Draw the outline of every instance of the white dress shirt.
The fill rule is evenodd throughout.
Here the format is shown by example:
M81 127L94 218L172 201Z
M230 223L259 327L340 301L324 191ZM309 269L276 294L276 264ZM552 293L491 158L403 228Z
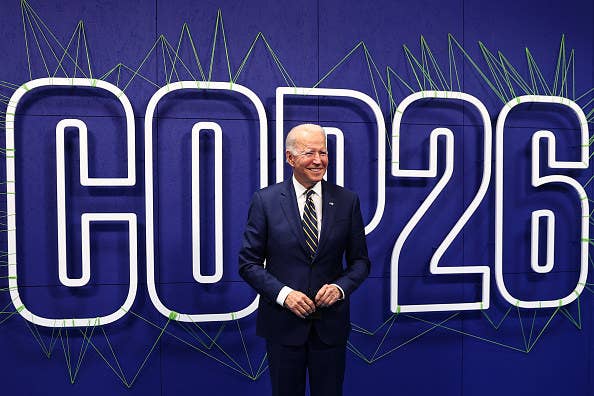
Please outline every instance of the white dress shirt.
M317 182L311 189L315 192L311 196L315 207L317 218L317 223L318 239L319 241L322 222L322 187L321 182ZM305 207L307 197L306 196L308 189L299 183L293 175L292 180L296 196L300 217L303 218L304 207ZM279 305L283 306L286 298L293 289L287 286L284 286L279 293L276 300ZM338 288L341 294L340 299L344 298L344 292L337 284L331 284Z
M322 193L321 182L317 182L311 189L315 193L311 195L315 208L317 220L318 241L320 237L322 213ZM294 187L296 193L296 197L299 210L299 214L302 219L307 197L307 189L302 185L293 177L292 179Z

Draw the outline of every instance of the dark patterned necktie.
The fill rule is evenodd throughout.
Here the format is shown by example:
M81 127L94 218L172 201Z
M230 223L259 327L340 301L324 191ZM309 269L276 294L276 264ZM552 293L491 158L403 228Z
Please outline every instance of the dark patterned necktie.
M302 226L305 234L306 242L310 251L311 256L315 255L318 245L317 217L314 203L312 197L314 191L310 189L306 193L306 202L304 208L302 222Z

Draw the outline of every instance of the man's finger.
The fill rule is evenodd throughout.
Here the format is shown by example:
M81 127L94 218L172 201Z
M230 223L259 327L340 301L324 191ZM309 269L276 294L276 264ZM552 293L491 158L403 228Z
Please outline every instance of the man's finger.
M309 313L310 308L311 309L307 303L303 301L300 301L298 305L298 307L302 313L306 314Z
M324 285L326 286L323 295L321 295L318 301L317 300L318 305L323 306L325 307L330 306L337 302L340 297L340 292L334 287L330 285Z
M291 311L297 316L301 318L304 318L304 314L303 314L296 308Z
M315 300L317 305L318 304L323 300L325 293L326 295L329 289L327 284L326 284L322 286L316 295Z
M315 310L315 305L308 297L304 295L304 297L302 301L307 305L307 307L313 310Z
M315 311L316 307L313 301L309 299L306 295L300 292L296 291L292 291L287 297L285 301L286 307L298 317L303 318Z
M327 306L331 305L333 299L330 294L326 295L325 294L324 298L320 300L319 305L326 307Z
M330 299L330 296L328 292L325 292L325 293L321 295L317 302L318 305L324 305L328 303Z

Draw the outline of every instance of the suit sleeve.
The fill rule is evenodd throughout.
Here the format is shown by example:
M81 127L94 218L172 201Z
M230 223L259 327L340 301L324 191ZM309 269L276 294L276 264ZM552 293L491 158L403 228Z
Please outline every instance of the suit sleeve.
M243 235L241 248L239 254L239 273L242 278L262 296L272 302L275 302L281 290L285 285L272 275L265 268L265 262L267 251L268 230L266 214L263 202L259 192L255 192L253 196L248 213L248 217L246 227Z
M333 282L340 286L345 294L345 298L349 296L368 276L370 269L370 261L368 257L368 253L363 222L360 207L359 197L355 196L353 203L351 216L351 228L345 254L346 263L347 265L341 276Z

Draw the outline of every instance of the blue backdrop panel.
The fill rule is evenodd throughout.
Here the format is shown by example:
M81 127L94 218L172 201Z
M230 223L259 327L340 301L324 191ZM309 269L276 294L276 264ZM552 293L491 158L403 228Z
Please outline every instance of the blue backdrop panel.
M0 168L2 198L14 182L16 213L7 213L7 200L0 202L0 379L7 394L121 394L166 395L190 393L263 395L270 392L264 342L255 335L255 314L223 321L178 322L176 314L214 314L242 310L257 296L237 274L237 256L251 195L260 187L260 170L266 166L265 185L277 182L276 164L282 163L283 178L290 177L290 167L276 153L276 87L283 86L349 89L365 93L380 105L386 132L380 138L373 111L359 99L289 93L283 100L283 138L296 123L311 122L339 129L344 135L344 186L359 193L364 221L369 224L385 198L381 220L367 236L372 267L370 276L352 297L352 330L348 346L345 394L486 395L592 395L592 275L579 299L563 307L525 309L504 300L495 281L495 127L506 102L525 94L559 95L576 101L591 122L594 79L594 5L589 1L508 0L493 2L463 0L346 2L342 1L108 1L12 2L0 4L0 121L3 132L14 109L6 107L16 88L34 78L71 77L106 80L126 94L132 104L135 130L136 185L123 187L82 186L80 182L80 134L72 127L65 130L67 269L69 277L82 275L81 214L89 212L134 213L138 220L138 289L133 306L115 324L49 328L25 320L12 303L9 287L8 217L15 216L18 291L25 306L36 315L64 319L101 316L120 309L130 288L128 227L123 221L91 224L91 278L89 284L75 289L62 285L58 276L56 125L63 119L81 119L89 129L89 177L126 177L126 119L117 97L90 87L39 88L26 93L15 112L15 152L7 151L2 132ZM503 150L503 279L513 297L526 300L557 300L572 293L579 279L581 202L583 198L565 182L532 187L532 134L541 129L555 133L557 161L579 161L581 147L579 123L570 108L556 104L520 104L511 111L505 123ZM402 116L400 135L400 166L406 169L428 169L431 132L438 127L453 131L453 176L402 245L397 275L392 268L394 245L410 220L446 172L446 138L438 138L436 178L393 176L392 129L397 105L410 94L425 90L460 91L476 96L487 108L493 133L491 152L484 153L485 126L476 107L458 100L425 98L408 107ZM392 312L390 289L398 275L399 305L480 302L482 281L479 275L434 275L428 270L431 257L479 191L484 169L490 168L489 187L478 207L441 258L440 267L488 266L491 307L475 311ZM192 196L192 128L199 122L215 122L222 130L223 249L215 248L215 140L208 129L199 134L200 197ZM530 268L531 212L545 208L555 213L554 268L544 275ZM216 91L201 83L201 88L167 93L159 102L152 120L152 192L145 188L145 117L150 98L161 88L183 80L223 81L230 90ZM211 284L195 282L192 272L192 200L200 199L201 269L204 275L215 274L215 254L223 258L222 280ZM592 165L585 169L549 169L547 143L538 146L540 176L561 175L577 180L591 197ZM161 302L176 313L161 315L149 297L146 230L154 237L155 289ZM238 83L254 92L264 106L266 117L266 158L261 158L258 113L248 98L230 89ZM328 180L336 181L339 174L338 139L330 135ZM14 156L16 180L6 180L6 159ZM545 262L546 232L540 232L538 262ZM153 225L147 222L146 197L153 198ZM385 159L377 152L385 144ZM378 184L378 171L386 172Z

